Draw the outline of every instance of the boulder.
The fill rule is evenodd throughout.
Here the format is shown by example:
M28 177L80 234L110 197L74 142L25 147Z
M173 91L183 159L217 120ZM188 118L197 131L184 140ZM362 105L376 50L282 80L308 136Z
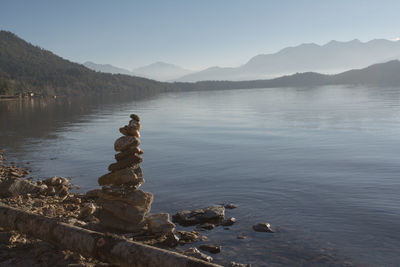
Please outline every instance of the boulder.
M195 231L187 232L189 231L177 231L177 235L178 233L180 237L179 239L179 243L183 245L184 244L189 244L194 242L198 240L199 238L199 233Z
M122 136L115 141L114 146L115 151L117 151L121 152L126 150L130 147L133 146L137 147L136 146L140 145L140 141L138 138L131 136Z
M1 181L0 186L0 197L8 197L26 194L29 193L33 193L40 192L41 188L38 186L32 183L27 180L23 180L22 178L9 178Z
M141 177L139 178L136 173L135 168L126 168L114 172L108 173L100 177L98 180L99 185L104 185L109 184L120 185L128 183L133 186L137 188L144 183L144 179Z
M176 213L172 218L174 222L178 223L183 226L195 225L202 223L219 223L223 221L225 216L225 209L223 206L219 206L215 205L216 206L211 206L206 208L193 210L186 210Z
M100 204L103 208L103 209L111 213L116 217L121 220L125 221L129 223L138 224L143 222L146 216L150 210L150 206L151 202L146 203L142 205L133 205L124 201L114 200L107 200L99 198L96 203Z
M132 233L143 232L147 230L146 220L141 223L136 224L124 221L117 218L111 213L105 210L100 209L96 214L96 215L100 221L101 226L111 230L115 230L120 231L126 233Z
M148 231L152 234L163 234L172 233L175 229L175 224L172 223L169 218L169 214L167 213L161 213L159 214L151 214L146 217L147 222L148 226Z

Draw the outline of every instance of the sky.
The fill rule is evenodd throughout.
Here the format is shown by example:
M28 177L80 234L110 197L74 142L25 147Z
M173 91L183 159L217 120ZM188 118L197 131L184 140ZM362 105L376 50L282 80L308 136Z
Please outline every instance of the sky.
M273 53L285 47L308 43L324 44L331 40L348 41L357 38L364 42L376 38L394 39L400 37L400 19L398 13L400 9L400 1L378 0L374 1L362 0L275 0L203 0L199 1L177 0L110 1L100 0L75 0L61 1L57 0L41 1L0 0L0 29L10 31L29 42L49 50L69 60L80 63L87 61L104 64L110 64L131 70L137 67L160 61L172 63L188 69L197 70L212 66L233 67L243 64L255 55Z

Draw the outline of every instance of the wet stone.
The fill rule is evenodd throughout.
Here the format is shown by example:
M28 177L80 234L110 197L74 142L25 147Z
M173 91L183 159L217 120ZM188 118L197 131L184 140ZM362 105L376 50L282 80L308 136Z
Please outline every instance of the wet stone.
M259 232L265 232L272 233L274 232L271 228L269 223L261 223L257 224L253 226L253 230Z
M214 254L222 252L221 251L221 246L212 244L204 244L199 247L200 249Z

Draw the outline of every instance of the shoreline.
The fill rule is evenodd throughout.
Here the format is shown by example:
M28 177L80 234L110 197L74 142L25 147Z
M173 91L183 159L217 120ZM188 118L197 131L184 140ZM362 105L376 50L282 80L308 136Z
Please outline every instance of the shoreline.
M34 181L33 177L28 177L30 173L27 168L18 166L13 162L8 163L3 154L3 150L0 149L0 204L57 220L64 223L89 230L108 234L109 231L120 238L141 243L202 260L206 265L214 259L209 255L199 251L195 246L205 247L203 242L208 239L204 234L204 229L200 229L201 233L197 231L179 230L175 232L180 238L175 235L172 241L164 236L150 235L146 233L119 233L101 226L96 213L96 195L100 189L94 189L83 194L69 191L75 186L67 178L59 177L54 177L42 180L40 178ZM58 247L44 241L7 229L0 227L0 264L6 264L24 266L68 266L72 264L78 266L116 266L106 262L102 262L97 259L83 256L79 253ZM247 267L252 265L232 262L227 266ZM184 250L179 247L188 244L194 247ZM7 184L6 181L12 181L12 185Z

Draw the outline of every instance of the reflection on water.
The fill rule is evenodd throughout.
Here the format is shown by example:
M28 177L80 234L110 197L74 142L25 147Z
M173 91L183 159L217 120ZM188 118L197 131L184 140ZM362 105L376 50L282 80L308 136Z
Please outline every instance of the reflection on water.
M143 166L146 182L143 188L156 194L152 210L174 212L182 209L200 207L223 202L232 202L239 205L238 209L226 211L228 215L237 218L238 222L228 230L218 228L207 234L212 242L223 244L223 252L215 257L218 262L224 263L231 258L239 262L253 263L257 266L318 265L333 265L396 266L400 259L398 254L400 225L400 182L399 178L400 168L400 89L322 87L318 88L296 89L291 88L174 93L134 101L129 99L56 100L24 102L0 102L0 147L5 148L8 155L23 162L29 160L36 176L68 175L85 190L97 187L97 177L105 173L109 163L113 161L113 142L119 135L118 128L126 123L130 113L138 113L142 118L142 147L145 151ZM251 225L268 220L279 232L271 235L252 232ZM235 237L239 234L247 235L247 239L241 241Z

